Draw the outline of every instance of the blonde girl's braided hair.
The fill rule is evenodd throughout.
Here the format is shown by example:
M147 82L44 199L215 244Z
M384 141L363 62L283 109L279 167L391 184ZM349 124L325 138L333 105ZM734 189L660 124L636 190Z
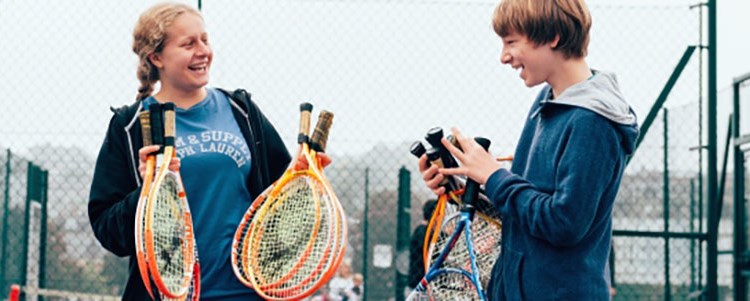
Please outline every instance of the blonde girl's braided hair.
M137 71L137 77L140 83L136 100L141 100L150 96L154 89L154 85L160 78L158 69L150 61L149 56L154 53L160 53L163 49L167 35L166 31L176 18L185 13L193 13L201 18L201 13L192 7L184 4L167 2L169 3L162 3L152 6L141 14L134 28L132 50L138 56L139 60Z

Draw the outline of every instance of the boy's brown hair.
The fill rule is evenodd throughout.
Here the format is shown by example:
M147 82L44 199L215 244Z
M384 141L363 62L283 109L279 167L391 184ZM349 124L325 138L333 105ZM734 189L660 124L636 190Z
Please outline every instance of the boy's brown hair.
M560 38L555 49L561 51L566 58L582 58L586 56L589 39L589 33L592 22L590 14L584 0L502 0L495 9L492 23L494 31L501 37L506 36L513 32L524 35L535 44L539 45L553 41L558 34Z

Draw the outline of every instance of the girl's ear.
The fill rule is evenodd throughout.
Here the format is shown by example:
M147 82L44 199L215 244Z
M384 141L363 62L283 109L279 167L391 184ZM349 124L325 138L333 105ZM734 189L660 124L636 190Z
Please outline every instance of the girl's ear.
M148 56L149 61L156 67L160 70L163 66L163 64L159 55L160 54L154 53L153 53Z

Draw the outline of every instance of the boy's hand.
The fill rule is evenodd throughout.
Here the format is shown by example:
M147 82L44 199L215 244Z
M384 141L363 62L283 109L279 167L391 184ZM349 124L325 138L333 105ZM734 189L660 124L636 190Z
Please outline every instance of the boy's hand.
M418 160L419 164L419 170L422 175L422 177L426 184L436 195L440 195L445 193L445 188L438 185L443 180L444 176L439 173L439 168L435 165L429 165L427 159L426 155L422 155Z
M488 152L483 149L474 139L468 137L464 137L457 128L452 128L452 133L461 147L462 151L457 148L444 138L442 140L443 144L460 163L460 167L452 168L440 168L438 172L446 175L464 175L472 179L481 184L485 184L490 175L501 168L501 164Z

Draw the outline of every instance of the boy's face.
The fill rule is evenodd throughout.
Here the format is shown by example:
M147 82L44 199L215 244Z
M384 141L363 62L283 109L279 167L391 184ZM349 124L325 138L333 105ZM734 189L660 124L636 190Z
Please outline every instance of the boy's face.
M501 63L510 65L513 69L520 70L520 76L526 86L531 87L547 81L553 74L555 66L559 63L557 60L558 55L553 49L559 39L556 39L549 43L538 45L528 39L525 35L512 32L509 35L502 37L503 47L501 54Z

